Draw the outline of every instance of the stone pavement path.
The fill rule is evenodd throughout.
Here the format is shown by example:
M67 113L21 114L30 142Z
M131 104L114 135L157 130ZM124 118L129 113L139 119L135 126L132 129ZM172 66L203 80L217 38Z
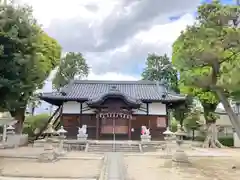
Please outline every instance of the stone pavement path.
M107 166L107 180L124 180L125 178L126 172L125 174L124 169L123 154L118 152L110 152L112 153L107 153L107 159L108 157Z

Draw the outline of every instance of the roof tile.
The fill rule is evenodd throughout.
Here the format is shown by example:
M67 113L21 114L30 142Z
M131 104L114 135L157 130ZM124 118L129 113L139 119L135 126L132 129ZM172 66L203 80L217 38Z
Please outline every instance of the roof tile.
M100 81L80 80L75 80L70 83L62 88L61 92L67 93L65 95L58 92L50 93L43 93L41 97L44 101L44 98L62 99L77 100L90 100L95 99L109 92L113 85L120 92L125 95L131 97L135 99L152 101L157 100L162 101L166 100L170 100L185 99L185 96L180 95L175 93L174 94L167 92L165 86L152 81ZM164 97L165 94L165 99Z

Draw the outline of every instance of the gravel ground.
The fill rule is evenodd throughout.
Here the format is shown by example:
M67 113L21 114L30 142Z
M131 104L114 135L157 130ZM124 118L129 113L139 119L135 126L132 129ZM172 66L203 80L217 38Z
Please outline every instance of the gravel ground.
M19 147L21 148L9 149L0 149L0 156L37 156L41 153L43 152L43 148L35 147ZM71 151L66 153L66 156L73 157L100 157L99 153L98 155L93 153L88 153L81 151Z
M199 148L195 150L186 149L186 153L189 155L190 165L180 167L173 164L169 161L160 157L165 154L163 151L144 153L129 153L125 154L124 160L129 178L132 180L157 180L161 179L166 180L190 180L194 179L199 180L239 180L240 174L240 149L203 149ZM53 163L39 163L36 159L20 158L22 159L12 158L4 158L4 156L33 156L38 157L39 154L43 152L43 148L21 147L23 148L0 150L0 172L2 175L31 177L32 180L36 177L45 177L49 178L60 177L79 178L83 178L86 180L93 178L94 179L99 175L102 164L103 155L76 151L68 152L65 157L67 159L62 159ZM24 180L17 177L12 179L9 177L1 177L0 173L0 180ZM215 156L213 157L206 157L208 156Z
M200 180L239 180L240 174L240 159L232 157L192 157L189 159L191 164L183 166L179 166L172 164L171 160L164 160L166 159L150 156L129 156L124 158L127 170L128 175L131 180L145 179L152 180L157 180L161 179L168 180L193 180L191 179ZM232 168L234 166L237 168Z
M77 178L75 177L84 178L95 178L99 176L100 171L102 164L102 160L61 160L51 163L40 163L34 159L18 159L10 158L6 159L6 158L0 160L0 164L1 174L7 176L11 176L34 177L62 177Z

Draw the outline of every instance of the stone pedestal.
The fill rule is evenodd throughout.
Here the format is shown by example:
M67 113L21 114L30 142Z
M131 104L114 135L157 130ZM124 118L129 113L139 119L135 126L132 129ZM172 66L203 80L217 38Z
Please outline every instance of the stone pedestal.
M78 134L77 136L77 140L82 141L87 141L88 135L89 134Z
M61 126L60 129L57 130L57 132L59 135L59 144L58 151L57 152L58 156L62 156L65 155L64 146L64 139L66 138L65 133L67 133L67 131L63 128L65 127Z
M57 160L57 153L56 153L52 144L53 143L51 143L47 141L45 145L44 143L44 152L40 154L38 159L40 163L41 162L52 162Z
M57 160L57 152L56 154L54 150L48 150L50 151L46 151L40 154L39 159L38 157L39 162L53 162Z
M178 149L174 154L173 152L172 160L173 162L180 163L189 163L188 157L184 151L180 149Z
M141 135L141 142L150 142L151 140L151 135Z
M60 139L59 144L58 150L56 152L58 156L64 156L66 153L64 149L64 139Z

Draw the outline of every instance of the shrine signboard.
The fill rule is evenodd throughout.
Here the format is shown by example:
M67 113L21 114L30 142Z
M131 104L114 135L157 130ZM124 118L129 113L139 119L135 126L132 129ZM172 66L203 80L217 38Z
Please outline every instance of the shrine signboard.
M103 119L110 118L111 118L118 119L116 118L125 119L132 119L132 115L130 114L129 114L122 112L101 112L100 114L99 112L99 117Z

